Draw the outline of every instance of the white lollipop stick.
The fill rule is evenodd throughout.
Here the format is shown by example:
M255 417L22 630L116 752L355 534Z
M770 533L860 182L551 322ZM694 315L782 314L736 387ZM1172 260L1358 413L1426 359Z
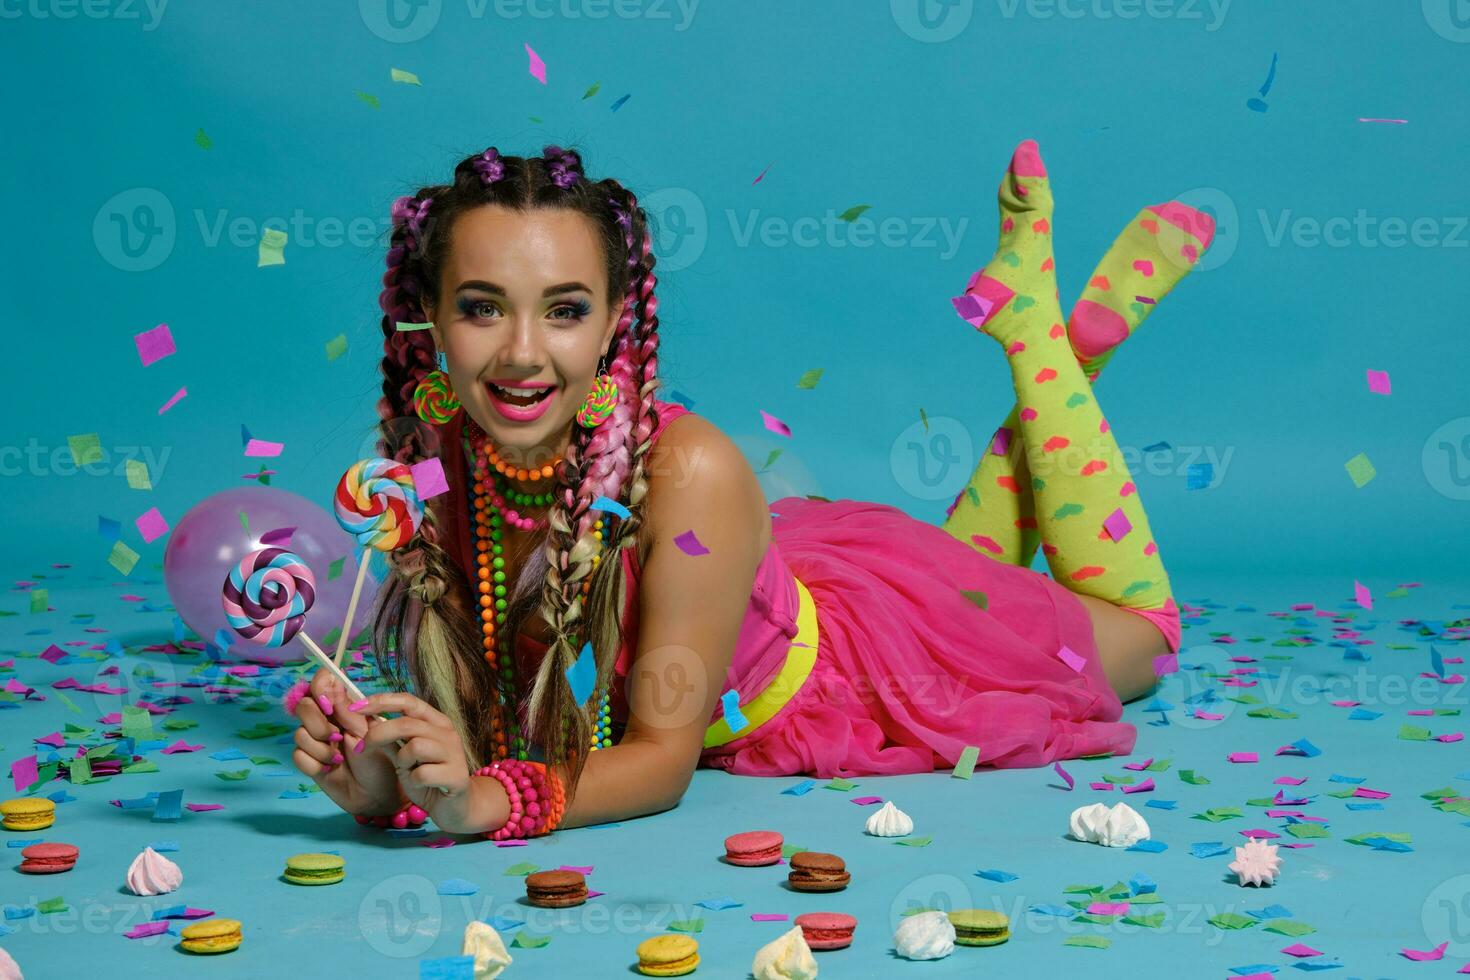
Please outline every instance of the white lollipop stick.
M359 559L359 566L353 591L351 596L344 623L338 641L334 659L336 667L340 668L344 661L345 650L349 639L349 634L364 583L370 557L367 549L362 549Z

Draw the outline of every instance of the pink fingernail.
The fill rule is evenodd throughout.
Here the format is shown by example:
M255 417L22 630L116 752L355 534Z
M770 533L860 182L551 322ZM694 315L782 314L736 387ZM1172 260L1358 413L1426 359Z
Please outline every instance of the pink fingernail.
M329 736L329 741L333 743L342 741L344 736L339 732L332 732Z
M368 699L363 699L352 703L348 706L349 710L356 712L361 710L369 704Z
M329 773L333 769L333 765L324 765L322 771L323 774Z
M323 713L328 715L332 714L334 709L331 700L324 695L317 695L317 701Z
M354 753L360 753L364 750L365 742L359 741L353 749Z
M344 760L343 755L339 752L333 754L332 765L336 765L341 764Z

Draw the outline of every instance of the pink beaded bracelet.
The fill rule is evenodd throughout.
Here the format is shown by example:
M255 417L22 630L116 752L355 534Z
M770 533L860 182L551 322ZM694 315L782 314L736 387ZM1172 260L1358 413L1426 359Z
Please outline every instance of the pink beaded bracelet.
M513 775L500 767L497 762L476 771L476 775L494 778L501 783L505 790L509 801L509 815L505 823L495 830L484 832L489 839L499 841L515 837L523 837L528 835L529 825L523 829L523 822L527 819L524 815L521 793Z
M387 828L402 829L421 826L427 819L428 815L426 811L417 805L410 802L406 804L391 816L377 816L355 815L356 822L361 825L370 825L381 828Z
M518 760L501 760L477 771L476 775L494 777L505 788L510 804L510 813L506 822L499 828L485 833L492 841L537 836L549 831L552 813L552 796L545 771L538 765Z

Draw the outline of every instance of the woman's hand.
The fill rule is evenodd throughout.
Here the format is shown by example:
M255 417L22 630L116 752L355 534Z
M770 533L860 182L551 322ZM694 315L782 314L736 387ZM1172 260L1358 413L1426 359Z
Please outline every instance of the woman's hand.
M308 693L298 701L294 713L302 723L296 730L293 763L348 814L370 816L390 815L405 803L392 758L381 751L356 751L373 722L362 715L347 710L348 696L339 681L323 667L313 675Z
M359 715L398 712L402 717L374 722L362 738L363 754L381 753L391 760L400 786L409 800L426 810L440 829L450 833L473 833L487 829L484 780L473 780L461 737L447 716L414 694L397 692L372 695L358 711L346 713Z

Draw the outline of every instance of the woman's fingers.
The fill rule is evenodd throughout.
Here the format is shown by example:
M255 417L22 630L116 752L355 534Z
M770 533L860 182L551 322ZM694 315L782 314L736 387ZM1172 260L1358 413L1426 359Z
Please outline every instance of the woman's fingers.
M401 775L406 774L416 766L432 763L442 763L448 761L448 752L442 742L432 737L419 736L409 739L394 755L395 767Z
M302 698L296 705L294 714L302 723L298 731L304 730L316 741L329 741L332 732L337 731L337 726L324 715L313 697L308 696Z
M312 678L311 687L311 694L321 710L343 731L358 735L367 729L368 720L361 715L348 711L347 707L352 700L336 677L324 668L320 668Z
M358 751L375 750L387 751L394 748L397 741L410 739L419 736L431 735L435 733L435 726L423 720L407 716L373 723L362 736L362 743L366 748Z
M448 723L447 716L417 696L404 692L392 692L367 696L362 702L356 702L348 706L349 712L363 716L393 712L399 712L405 716L435 723Z
M312 755L300 747L293 751L293 762L301 772L314 780L320 779L331 770Z
M333 765L333 757L340 752L334 743L313 738L307 731L305 727L297 727L294 738L298 752L306 754L322 765Z

